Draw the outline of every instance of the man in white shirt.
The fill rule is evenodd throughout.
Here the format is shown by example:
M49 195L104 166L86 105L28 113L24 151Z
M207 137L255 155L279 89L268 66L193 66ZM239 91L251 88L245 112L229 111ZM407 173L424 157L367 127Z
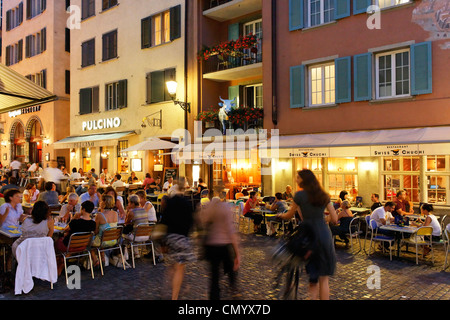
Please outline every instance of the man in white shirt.
M19 176L19 174L18 174L22 164L21 163L17 158L15 160L10 163L10 167L12 171L12 176L18 178Z
M112 183L111 182L111 186L115 189L118 187L122 187L126 185L124 183L121 179L121 175L120 174L116 174ZM123 196L123 192L122 191L118 191L116 190L117 195Z
M391 224L395 222L395 218L392 215L393 210L394 212L395 207L395 203L391 202L386 202L385 206L379 207L373 211L370 217L370 220L375 220L377 224L377 228L383 225L386 225L388 220Z
M169 177L167 181L165 182L163 186L163 190L167 190L166 191L170 189L174 184L173 179L173 177Z
M81 204L85 201L89 201L93 202L95 207L99 207L100 198L99 197L97 191L97 186L94 184L90 185L87 191L80 196L80 204Z
M71 193L68 197L68 203L63 205L60 211L59 217L61 218L63 222L66 222L71 220L70 214L74 215L81 212L81 205L78 200L79 200L78 195L75 193Z

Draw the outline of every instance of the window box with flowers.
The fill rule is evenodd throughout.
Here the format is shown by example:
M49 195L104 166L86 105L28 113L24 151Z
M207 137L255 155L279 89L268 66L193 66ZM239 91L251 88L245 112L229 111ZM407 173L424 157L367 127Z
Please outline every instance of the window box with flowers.
M239 108L233 109L228 114L229 121L233 124L233 129L242 129L245 131L249 129L257 129L262 128L262 122L264 113L262 108L248 107L241 107Z
M205 128L212 128L216 127L216 123L218 120L218 111L202 111L197 115L196 120L205 123Z

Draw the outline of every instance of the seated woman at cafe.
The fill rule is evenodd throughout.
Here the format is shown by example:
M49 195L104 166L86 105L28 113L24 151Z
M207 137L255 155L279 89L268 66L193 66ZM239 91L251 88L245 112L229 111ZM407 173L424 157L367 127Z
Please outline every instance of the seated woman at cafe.
M66 203L68 200L69 195L76 192L76 190L74 186L69 186L71 185L67 186L66 191L64 195L59 195L59 202L62 204Z
M131 184L140 180L136 177L136 175L134 171L132 172L131 173L129 178L128 176L127 183L130 184Z
M80 232L95 232L96 226L96 222L91 219L91 214L94 209L94 203L90 201L86 201L81 204L81 213L76 219L72 219L64 231L64 237L60 237L55 243L55 248L57 252L66 252L69 241L72 234ZM58 255L57 257L58 275L60 274L64 266L62 256Z
M410 224L414 226L420 227L431 226L433 230L432 233L432 241L435 242L439 242L441 239L442 229L440 224L436 217L433 213L433 206L430 204L426 203L421 206L420 211L421 209L421 214L425 216L425 220L423 223L417 222L411 222ZM431 250L429 246L425 246L424 249L424 255L428 254Z
M136 192L136 194L139 198L140 207L144 209L147 213L148 217L148 222L156 223L157 221L156 211L155 208L151 202L152 201L148 201L146 195L145 191L141 190L140 190Z
M22 203L25 205L30 205L34 204L37 200L39 194L39 190L37 190L36 185L33 183L29 183L25 188L23 195Z
M201 197L201 192L206 189L208 189L208 187L206 183L204 182L202 178L199 178L198 181L197 191L193 193L194 197L199 198Z
M262 215L257 213L253 213L253 209L257 208L259 204L259 201L257 197L257 192L253 191L251 192L250 193L249 198L246 202L243 210L243 214L244 216L252 219L254 224L254 229L255 233L261 232L260 231L260 225L263 219Z
M142 185L144 189L145 190L149 189L151 184L154 182L154 179L152 178L150 173L146 173L145 178L143 182L143 185Z
M107 194L103 194L100 202L100 206L99 211L95 218L96 227L95 232L96 235L93 242L92 247L96 248L101 245L101 238L105 229L112 227L117 227L119 219L117 212L113 209L115 209L116 202L112 195ZM104 262L104 253L103 251L101 257L96 257L96 250L93 249L92 252L93 263L95 267L100 263L99 259L101 258ZM112 242L106 245L113 245L116 240L112 240Z
M125 226L123 232L125 235L124 237L129 240L133 240L132 232L139 224L144 223L148 223L148 215L145 209L140 206L140 200L138 195L133 194L128 197L127 215L125 221ZM143 241L146 239L139 239L137 236L136 241Z
M338 224L336 225L330 225L330 229L331 229L333 235L337 235L343 241L344 241L346 246L348 246L349 240L346 235L349 231L349 229L350 223L353 218L353 214L350 209L351 205L349 201L345 200L341 202L341 206L336 212L338 215Z
M112 196L115 202L114 209L119 215L119 222L123 222L125 220L126 214L123 204L123 199L121 195L120 197L112 186L108 186L105 190L104 194Z
M37 201L34 205L31 212L31 216L25 219L22 224L21 230L22 234L12 245L12 252L15 258L16 256L16 251L18 246L25 240L29 238L52 237L54 230L54 222L50 215L50 210L48 205L43 201Z

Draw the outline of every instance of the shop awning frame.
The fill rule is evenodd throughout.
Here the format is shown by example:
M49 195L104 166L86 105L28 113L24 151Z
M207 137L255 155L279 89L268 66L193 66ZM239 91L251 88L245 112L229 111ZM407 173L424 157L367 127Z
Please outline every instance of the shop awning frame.
M310 149L314 149L316 153L320 152L326 156L363 156L388 155L383 149L384 146L388 150L394 146L398 149L408 150L404 154L413 155L427 154L439 152L439 154L450 154L450 126L442 126L440 127L432 127L397 129L390 129L366 131L323 133L282 136L273 137L259 146L259 151L264 151L266 155L270 157L271 153L267 153L268 150L279 150L280 157L287 155L291 149L294 154ZM439 143L439 148L435 147Z
M58 99L58 97L49 91L45 89L8 67L0 63L0 113L9 112L23 108L37 105L54 101Z
M135 145L123 150L121 150L121 152L142 151L148 151L161 150L172 149L178 146L178 144L168 141L153 137L151 137Z
M80 136L71 136L58 141L52 144L55 149L87 148L85 147L97 147L116 146L118 141L118 140L130 135L136 134L136 131L127 131L123 132L105 133Z

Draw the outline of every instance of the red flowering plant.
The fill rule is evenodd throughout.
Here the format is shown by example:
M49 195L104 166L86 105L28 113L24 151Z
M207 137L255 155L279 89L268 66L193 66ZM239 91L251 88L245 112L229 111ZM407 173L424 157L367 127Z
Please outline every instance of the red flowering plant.
M202 50L199 51L198 55L198 59L206 61L211 57L216 55L220 55L224 56L241 54L243 49L249 49L256 46L257 40L255 35L250 34L247 36L241 36L236 40L227 41L220 43L217 45L212 47L208 47L204 46Z
M199 113L198 114L196 118L197 121L209 122L213 122L216 120L218 120L218 111L203 111Z
M263 109L261 108L249 107L243 107L241 106L240 108L232 109L228 114L229 121L239 126L244 126L244 125L255 121L263 118Z

